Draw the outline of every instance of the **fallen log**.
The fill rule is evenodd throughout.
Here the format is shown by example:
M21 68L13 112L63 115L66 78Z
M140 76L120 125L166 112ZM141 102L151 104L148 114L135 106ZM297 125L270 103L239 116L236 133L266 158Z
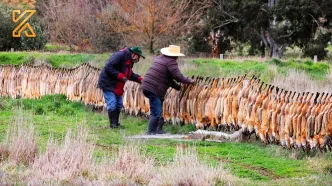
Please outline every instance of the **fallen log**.
M130 136L127 138L134 139L184 139L186 135L180 134L160 134L156 135L138 135Z
M212 131L202 130L200 129L189 133L189 138L201 138L202 140L211 139L212 139L220 141L226 141L224 140L231 141L238 141L242 140L242 132L241 130L237 131L233 132L235 133L230 134L222 132Z
M127 138L134 139L196 139L206 141L214 141L218 142L231 141L237 141L242 140L242 131L237 131L231 134L224 133L222 132L210 131L202 130L199 130L191 132L187 135L183 134L171 134L151 135L138 135L130 136Z

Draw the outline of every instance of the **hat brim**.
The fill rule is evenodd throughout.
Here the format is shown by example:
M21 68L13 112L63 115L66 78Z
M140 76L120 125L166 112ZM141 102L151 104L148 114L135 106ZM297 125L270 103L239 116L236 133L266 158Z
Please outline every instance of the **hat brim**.
M185 56L185 55L181 53L176 53L170 52L169 53L168 48L162 48L160 51L163 55L175 57L176 56Z
M143 57L144 60L145 58L146 57L142 54L138 54L140 53L132 52L142 57Z

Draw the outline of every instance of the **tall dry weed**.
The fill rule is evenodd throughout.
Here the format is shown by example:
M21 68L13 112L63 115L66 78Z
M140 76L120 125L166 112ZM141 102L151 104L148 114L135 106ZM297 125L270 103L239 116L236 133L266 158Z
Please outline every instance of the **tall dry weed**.
M46 152L38 157L33 164L28 174L28 180L30 184L57 183L70 183L74 180L80 179L82 177L89 175L89 170L92 165L93 167L93 157L94 145L87 140L88 135L88 131L84 127L80 126L74 134L71 129L68 129L63 141L59 146L51 136L48 142Z
M271 84L276 86L290 91L303 92L332 92L332 88L329 83L319 82L313 80L306 72L293 69L290 69L287 76L286 76L282 74L276 74L275 78L272 80ZM332 77L331 73L329 74L328 75L328 81L332 81Z
M231 178L227 171L220 166L215 167L209 166L201 162L198 157L194 149L184 149L178 146L177 152L175 156L174 161L161 168L158 173L150 183L149 185L170 185L193 186L199 186L222 185L232 185L233 183Z
M131 142L120 146L118 152L114 154L111 159L104 158L99 168L99 179L103 180L108 179L110 180L110 183L117 185L147 185L155 174L155 165L154 160L146 156L145 153L140 151L140 145L136 143Z
M7 160L14 164L30 164L34 162L36 156L38 151L37 142L35 134L34 127L31 117L21 109L19 109L14 112L14 116L11 120L8 126L6 133L6 138L2 143L0 147L0 154L1 160Z

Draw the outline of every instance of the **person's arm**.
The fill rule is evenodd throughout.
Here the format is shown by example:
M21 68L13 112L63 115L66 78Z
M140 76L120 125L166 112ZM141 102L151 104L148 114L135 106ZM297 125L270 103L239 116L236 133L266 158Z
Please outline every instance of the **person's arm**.
M171 87L178 91L181 89L181 85L177 83L174 81L172 81Z
M135 81L136 82L141 83L141 82L143 78L137 74L133 72L132 73L130 79L131 81Z
M105 66L105 70L107 74L108 74L112 77L116 78L121 81L125 76L124 74L115 69L115 66L120 64L121 62L121 57L122 57L120 53L116 53L112 55L108 61Z
M168 69L171 75L176 81L186 84L191 84L195 82L190 78L186 77L183 75L178 67L177 61L173 60L168 63Z

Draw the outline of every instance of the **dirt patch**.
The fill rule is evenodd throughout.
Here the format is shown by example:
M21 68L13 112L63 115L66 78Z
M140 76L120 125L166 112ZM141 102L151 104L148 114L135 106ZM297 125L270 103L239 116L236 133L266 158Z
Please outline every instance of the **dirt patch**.
M282 177L275 174L270 170L263 167L259 167L247 166L249 169L254 170L258 172L262 175L266 177L267 177L272 180L276 180L282 178Z
M216 157L217 160L222 162L225 163L231 163L237 165L246 169L248 169L256 172L265 177L267 177L271 180L276 180L284 177L275 174L270 170L263 167L254 166L242 163L232 161L231 159L225 159L218 157Z
M127 137L127 138L134 139L185 139L185 136L187 135L177 134L159 134L157 135L136 135Z
M112 150L117 150L118 148L118 146L114 144L110 145L104 145L96 143L94 145L97 147L107 150L114 151Z

